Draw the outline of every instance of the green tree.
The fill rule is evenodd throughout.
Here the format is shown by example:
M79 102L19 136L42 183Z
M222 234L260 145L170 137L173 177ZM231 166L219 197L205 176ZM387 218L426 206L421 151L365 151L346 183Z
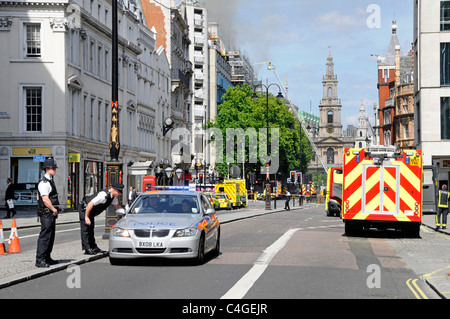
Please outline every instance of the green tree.
M245 165L246 171L258 172L262 164L258 155L261 140L265 141L266 137L265 130L263 130L264 134L259 135L259 129L267 127L266 121L267 115L267 100L265 94L259 94L256 100L252 100L253 90L249 85L231 87L223 97L223 103L218 106L218 116L214 122L208 122L207 128L216 128L221 131L223 140L223 161L216 163L216 168L222 175L226 175L228 167L226 159L226 151L227 139L231 139L227 134L227 129L242 129L243 131L250 132L252 128L257 134L257 148L248 148L254 143L249 143L249 137L245 138ZM279 161L278 178L288 176L290 170L298 170L301 164L302 172L307 172L307 167L311 160L311 147L304 133L300 133L300 124L294 115L291 113L283 100L278 99L269 93L269 105L268 110L269 128L279 128L279 152L271 156L278 156ZM235 141L234 160L231 164L242 161L242 158L237 159L237 150L238 146ZM249 156L253 156L257 157L257 163L249 163ZM269 139L269 153L270 151L270 137Z

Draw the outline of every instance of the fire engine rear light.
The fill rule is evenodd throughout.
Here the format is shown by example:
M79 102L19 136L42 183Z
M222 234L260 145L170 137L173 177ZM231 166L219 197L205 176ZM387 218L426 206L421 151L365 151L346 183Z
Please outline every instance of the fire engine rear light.
M412 156L415 154L412 152L406 152L406 155L408 156Z
M358 151L353 151L352 154L354 155L358 155L361 153Z

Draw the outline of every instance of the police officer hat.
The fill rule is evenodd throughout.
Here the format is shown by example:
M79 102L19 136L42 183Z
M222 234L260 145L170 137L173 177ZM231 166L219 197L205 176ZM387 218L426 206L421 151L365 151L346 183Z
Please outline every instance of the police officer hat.
M50 168L58 168L56 161L52 158L47 158L44 163L42 167L43 169Z
M111 187L114 189L120 192L121 194L123 191L124 185L122 184L117 183L113 183L112 182Z

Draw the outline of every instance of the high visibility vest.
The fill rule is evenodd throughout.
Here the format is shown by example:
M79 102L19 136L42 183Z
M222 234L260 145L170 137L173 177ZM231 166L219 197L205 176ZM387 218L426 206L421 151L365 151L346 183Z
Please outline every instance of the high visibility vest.
M449 206L448 207L449 192L446 190L439 190L439 194L438 207L443 208L448 208Z

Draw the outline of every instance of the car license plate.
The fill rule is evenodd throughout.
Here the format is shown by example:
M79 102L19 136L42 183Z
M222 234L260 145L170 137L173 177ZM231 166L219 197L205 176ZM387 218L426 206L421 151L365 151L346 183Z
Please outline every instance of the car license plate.
M138 247L141 248L164 248L164 247L162 242L138 242Z

